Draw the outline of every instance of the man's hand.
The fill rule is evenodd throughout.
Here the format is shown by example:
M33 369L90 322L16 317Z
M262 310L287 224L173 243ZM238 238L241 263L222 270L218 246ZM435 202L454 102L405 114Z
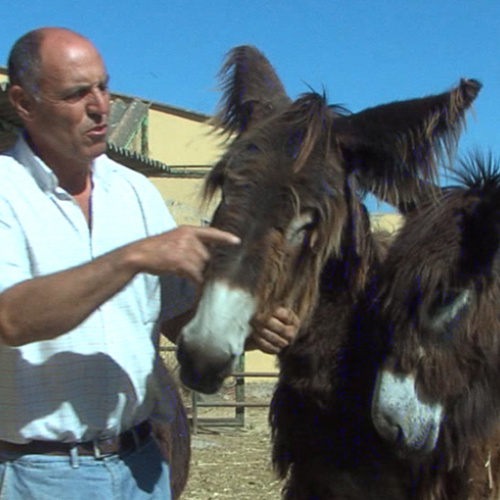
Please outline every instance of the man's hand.
M158 275L169 273L189 279L195 283L202 283L204 269L210 257L210 245L236 245L240 243L240 239L236 235L214 228L189 226L185 225L153 237L147 238L130 245L129 249L134 249L133 259L140 271Z
M271 317L266 320L262 315L257 315L252 319L251 324L253 330L245 345L247 350L258 349L269 354L277 354L291 343L300 329L300 322L294 311L280 306Z

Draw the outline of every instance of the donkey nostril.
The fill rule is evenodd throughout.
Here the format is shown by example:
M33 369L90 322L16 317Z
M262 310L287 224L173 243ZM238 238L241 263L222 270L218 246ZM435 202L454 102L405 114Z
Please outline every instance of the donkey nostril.
M403 429L400 425L396 425L396 436L395 443L399 444L404 442L404 433Z
M404 432L402 427L389 418L390 419L386 419L385 426L385 438L394 443L401 443L404 438Z
M377 430L383 439L393 444L397 444L404 441L405 434L402 426L391 412L385 411L378 411L373 413L373 422Z

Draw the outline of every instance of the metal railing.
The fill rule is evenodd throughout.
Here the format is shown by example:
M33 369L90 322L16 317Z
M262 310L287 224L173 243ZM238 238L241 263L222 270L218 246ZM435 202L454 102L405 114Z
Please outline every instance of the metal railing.
M192 423L193 432L196 433L200 426L211 427L229 426L236 427L243 427L245 424L245 408L264 408L269 407L269 401L264 401L258 402L246 400L245 389L245 378L274 378L278 376L278 372L244 372L245 360L244 355L238 358L234 372L230 375L234 380L234 398L227 401L220 401L206 400L204 396L195 391L190 390L190 398L191 406L187 405L188 414ZM234 415L230 417L224 416L216 416L212 417L200 416L199 408L234 408ZM168 347L162 346L159 351L167 352L171 352L175 351L175 347Z

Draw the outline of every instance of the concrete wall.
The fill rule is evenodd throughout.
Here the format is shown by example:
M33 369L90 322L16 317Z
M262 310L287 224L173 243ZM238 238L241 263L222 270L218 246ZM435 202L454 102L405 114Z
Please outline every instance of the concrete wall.
M216 162L221 152L220 139L213 131L212 127L205 123L188 117L179 116L157 108L151 108L148 115L149 135L149 156L154 159L162 161L171 166L209 166Z
M385 230L391 233L393 233L399 229L403 221L402 215L395 213L372 213L371 218L372 226L374 230Z
M201 225L203 218L209 217L208 211L201 210L201 190L204 179L192 179L167 177L161 178L149 178L161 193L175 219L178 224Z

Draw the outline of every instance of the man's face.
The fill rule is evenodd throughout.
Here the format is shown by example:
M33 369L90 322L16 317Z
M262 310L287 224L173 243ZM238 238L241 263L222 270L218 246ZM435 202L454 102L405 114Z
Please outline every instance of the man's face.
M44 42L41 49L42 64L37 97L32 100L31 117L25 124L32 143L40 157L50 166L54 160L58 164L62 161L81 163L88 163L105 151L107 127L110 105L108 86L108 76L102 58L92 45L85 40L69 41L61 40L59 44Z

